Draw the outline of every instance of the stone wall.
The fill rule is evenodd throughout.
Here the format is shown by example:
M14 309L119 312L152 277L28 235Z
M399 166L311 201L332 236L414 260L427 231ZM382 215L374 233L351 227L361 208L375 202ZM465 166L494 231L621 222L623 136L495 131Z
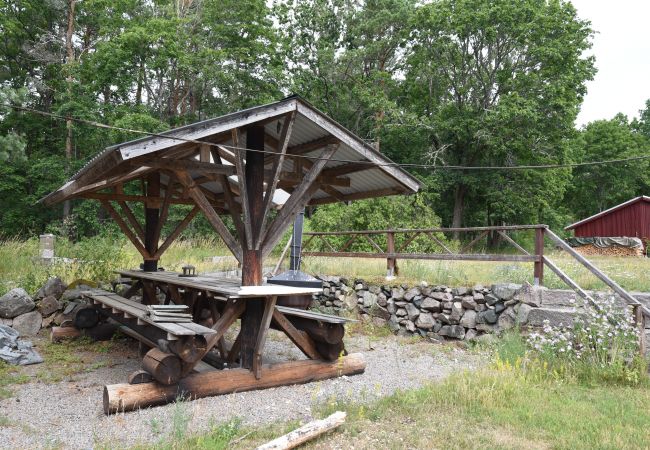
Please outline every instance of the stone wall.
M418 286L396 285L369 285L363 280L351 280L339 277L321 277L324 283L323 294L315 296L312 306L324 312L339 314L343 311L358 312L362 320L371 321L378 326L387 325L394 332L400 334L412 334L417 333L423 336L470 340L482 334L512 328L517 324L526 324L532 308L536 306L529 286L523 287L517 284L498 284L488 287L480 286L451 288L446 286L430 286L424 283Z
M387 325L394 333L406 335L417 333L427 337L471 340L483 334L509 329L517 325L526 328L541 327L546 320L553 326L570 326L576 316L583 313L576 293L570 290L558 290L510 283L468 287L429 286L425 282L417 286L397 285L370 285L363 280L323 276L324 289L322 294L314 296L312 307L331 314L358 314L361 320L369 321L379 326ZM650 308L650 293L631 293L642 303ZM604 296L613 294L604 292L591 292L592 297Z

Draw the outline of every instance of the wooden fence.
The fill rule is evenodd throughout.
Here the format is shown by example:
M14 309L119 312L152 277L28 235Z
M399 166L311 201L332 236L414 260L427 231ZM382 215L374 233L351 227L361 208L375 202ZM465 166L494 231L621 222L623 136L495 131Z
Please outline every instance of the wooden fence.
M644 330L646 317L650 317L650 311L618 284L570 246L545 224L530 225L498 226L488 227L409 229L326 232L305 232L302 256L370 258L387 259L387 276L395 276L397 269L397 261L406 259L419 260L488 261L509 262L533 262L534 285L543 285L544 267L548 268L585 300L598 307L593 298L544 254L544 248L547 240L554 246L566 252L608 286L633 308L639 330ZM467 253L490 234L497 236L505 243L517 251L513 254L505 254ZM473 237L457 251L451 250L441 237L445 233L471 233ZM534 233L534 250L530 253L507 234L518 231ZM423 237L438 248L441 252L407 252L409 246ZM362 242L376 251L348 251L356 244ZM318 243L329 251L313 251L308 248ZM641 333L641 350L645 353L645 334ZM337 242L332 244L334 236Z

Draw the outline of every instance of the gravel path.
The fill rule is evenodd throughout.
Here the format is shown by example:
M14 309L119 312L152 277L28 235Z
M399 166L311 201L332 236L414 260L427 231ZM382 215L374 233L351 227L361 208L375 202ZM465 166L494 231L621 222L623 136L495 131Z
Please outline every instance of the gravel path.
M455 371L476 368L484 362L481 357L451 346L408 341L395 337L370 340L366 337L354 336L346 340L346 346L350 352L363 352L367 362L365 374L301 385L282 387L213 397L105 417L102 410L102 392L104 384L123 383L130 372L139 368L136 346L129 346L127 350L100 355L112 365L74 376L73 380L50 384L35 382L13 387L14 397L0 401L0 419L4 416L10 420L9 426L0 425L0 448L39 448L48 447L81 448L102 447L117 448L161 440L172 431L173 424L189 420L188 429L193 432L206 431L213 425L236 417L249 424L259 424L296 419L310 420L313 404L333 397L366 401L404 389L419 386L429 380L440 379ZM268 362L301 358L300 352L277 335L271 335L267 345Z

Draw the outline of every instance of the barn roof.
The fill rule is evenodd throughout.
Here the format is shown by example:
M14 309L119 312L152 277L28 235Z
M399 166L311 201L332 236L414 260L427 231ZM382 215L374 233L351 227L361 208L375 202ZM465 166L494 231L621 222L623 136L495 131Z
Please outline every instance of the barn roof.
M567 226L563 229L568 230L574 229L577 227L593 221L597 219L610 214L616 211L627 207L631 205L641 201L650 203L650 196L640 196L635 198L634 198L613 207L586 218Z
M222 144L220 151L234 153L228 148L234 145L231 136L233 130L256 124L263 124L266 132L265 151L276 152L280 134L280 123L288 114L295 113L295 119L281 173L296 173L296 159L288 156L312 156L303 160L313 164L326 145L338 143L338 149L322 170L324 175L341 178L335 186L325 185L313 195L310 204L320 204L398 194L407 194L417 192L421 186L419 181L343 126L328 117L299 96L291 96L277 102L255 107L181 127L155 135L107 147L84 166L61 187L40 200L47 205L78 197L110 187L117 174L124 180L140 178L153 169L146 164L153 158L168 160L179 154L186 150L191 152L199 143ZM220 183L208 183L203 187L215 194L223 194ZM265 163L272 166L274 155L267 155ZM244 134L240 146L246 148ZM199 177L200 172L191 172L194 178ZM167 181L163 172L161 182ZM224 155L227 164L229 155Z

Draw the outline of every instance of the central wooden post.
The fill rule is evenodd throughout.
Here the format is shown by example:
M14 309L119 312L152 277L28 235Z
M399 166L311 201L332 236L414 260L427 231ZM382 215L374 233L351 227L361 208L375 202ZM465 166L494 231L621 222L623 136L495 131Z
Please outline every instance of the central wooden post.
M245 179L250 214L251 228L253 234L257 233L264 209L263 205L264 185L264 153L246 150ZM241 320L241 366L250 370L253 366L254 350L264 311L264 298L246 299L246 309ZM242 286L262 285L262 253L260 249L248 248L244 239L242 243ZM246 129L246 148L253 150L264 150L264 136L265 132L263 126L251 126ZM252 242L256 242L256 236L252 236Z
M147 199L145 203L145 247L151 256L156 253L158 243L154 240L159 219L160 204L149 201L150 198L160 198L160 173L153 173L147 176L146 187L146 195ZM144 271L156 271L158 259L144 259Z

